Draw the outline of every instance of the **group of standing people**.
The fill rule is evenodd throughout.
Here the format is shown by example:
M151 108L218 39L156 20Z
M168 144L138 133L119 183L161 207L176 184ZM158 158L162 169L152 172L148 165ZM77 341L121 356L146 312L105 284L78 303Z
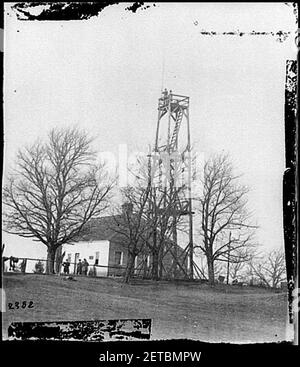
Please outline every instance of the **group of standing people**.
M79 260L76 267L76 274L79 275L87 275L88 273L89 264L85 258L84 259L82 262L80 258ZM63 266L64 275L65 274L69 274L70 264L69 260L68 259L62 264Z
M89 264L85 258L84 259L82 262L80 258L79 261L77 265L76 272L76 274L81 275L81 274L83 275L87 275L88 271Z

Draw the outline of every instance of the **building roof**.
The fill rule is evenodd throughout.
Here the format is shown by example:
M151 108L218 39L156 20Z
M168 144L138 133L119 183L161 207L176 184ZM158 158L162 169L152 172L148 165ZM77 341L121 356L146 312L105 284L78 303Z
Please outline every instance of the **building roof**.
M82 232L76 240L79 241L88 241L111 240L119 234L113 229L117 224L116 216L107 216L102 218L93 219L86 224Z
M126 238L122 233L118 233L117 228L122 222L122 215L114 215L116 216L110 215L112 216L107 216L90 220L85 226L80 236L77 237L76 242L83 241L88 241L86 242L105 240L111 241L113 240L117 242L123 242ZM180 252L184 250L178 245L177 246ZM173 241L166 240L169 244Z

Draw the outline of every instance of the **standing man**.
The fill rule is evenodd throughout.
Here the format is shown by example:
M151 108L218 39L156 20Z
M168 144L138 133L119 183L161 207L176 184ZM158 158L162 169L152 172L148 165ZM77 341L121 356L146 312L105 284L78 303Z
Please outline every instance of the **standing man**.
M85 258L84 259L82 265L82 269L83 275L87 275L88 271L89 264Z
M69 274L69 271L70 263L68 259L62 264L63 266L64 275L65 274Z
M79 259L79 261L77 265L77 270L76 274L79 275L83 274L82 273L82 265L83 265L81 261L81 259Z

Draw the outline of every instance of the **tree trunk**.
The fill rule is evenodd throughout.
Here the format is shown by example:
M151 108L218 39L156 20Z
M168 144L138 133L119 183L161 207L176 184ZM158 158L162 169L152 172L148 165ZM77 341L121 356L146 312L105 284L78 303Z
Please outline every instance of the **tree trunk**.
M52 246L49 246L47 249L47 256L46 273L49 274L53 274L55 273L54 269L55 265L55 262L56 248Z
M145 280L147 276L148 264L147 259L147 255L144 255L143 266L143 277Z
M153 260L152 267L152 279L154 280L158 280L159 276L159 254L157 250L154 250L153 253L153 257L152 262Z
M230 245L231 237L231 233L230 231L229 238L228 250L227 269L227 275L226 279L227 277L226 281L227 285L229 284L229 280L230 268L230 249L231 251Z
M209 283L212 285L214 285L215 281L214 276L214 261L212 257L213 256L207 256L208 273Z
M63 254L62 251L62 246L59 246L57 250L56 249L55 262L55 271L58 275L61 271L61 268L64 256L65 256L65 251Z
M129 281L132 275L132 273L134 269L134 264L136 256L132 254L128 253L129 256L128 259L125 275L124 281L125 283L129 283Z
M159 252L159 272L158 279L162 279L163 277L163 268L164 270L163 265L163 247L162 247Z

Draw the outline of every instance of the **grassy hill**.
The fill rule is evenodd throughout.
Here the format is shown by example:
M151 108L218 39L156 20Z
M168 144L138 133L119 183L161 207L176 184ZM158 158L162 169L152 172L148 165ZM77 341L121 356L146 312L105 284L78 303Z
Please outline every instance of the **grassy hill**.
M7 328L10 323L16 321L52 321L124 319L129 318L152 318L152 339L190 338L203 341L218 342L261 342L286 340L287 298L285 293L277 293L269 290L246 287L242 288L222 285L211 288L207 285L197 283L179 282L167 282L135 281L131 284L123 284L121 280L108 278L76 278L76 281L65 280L64 277L28 274L6 274L3 280L7 303L12 302L33 301L34 309L27 309L7 310L3 315L3 332L5 337Z

